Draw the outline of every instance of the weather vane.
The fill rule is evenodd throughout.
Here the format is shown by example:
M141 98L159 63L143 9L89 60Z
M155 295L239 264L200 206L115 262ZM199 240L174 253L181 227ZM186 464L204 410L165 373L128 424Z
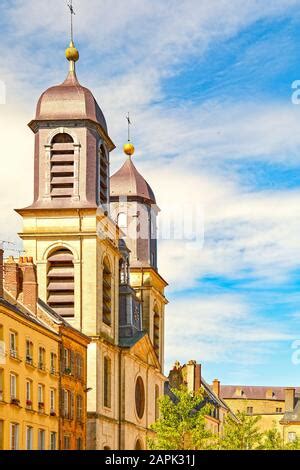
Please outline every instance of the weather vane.
M71 21L71 40L73 43L73 15L75 15L75 12L73 6L73 2L72 0L68 0L67 3L67 5L70 11Z
M126 117L128 125L128 142L123 146L124 153L130 157L135 153L135 148L133 144L131 142L131 134L130 130L131 124L130 114L129 111Z
M128 124L128 141L129 143L131 139L130 132L131 121L130 118L130 114L129 111L126 117Z

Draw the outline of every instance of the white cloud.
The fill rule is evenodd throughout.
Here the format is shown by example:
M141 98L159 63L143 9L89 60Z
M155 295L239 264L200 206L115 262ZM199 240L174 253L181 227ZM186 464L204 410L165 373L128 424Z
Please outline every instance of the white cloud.
M228 295L217 295L213 297L201 295L178 299L174 303L169 305L166 326L166 353L168 360L166 372L176 360L180 359L183 363L191 359L195 359L199 362L206 363L214 362L246 364L250 366L267 361L270 355L276 353L275 343L292 341L293 335L284 329L281 323L265 319L255 314L248 305L247 300L240 296ZM178 334L180 330L180 341L178 341Z
M177 207L177 218L180 219L183 211L197 214L197 208L204 212L204 231L205 235L204 246L191 243L185 239L181 240L163 240L160 245L160 267L163 274L170 282L170 290L182 290L196 286L201 277L207 275L219 276L229 279L243 279L250 282L259 280L264 287L287 281L291 272L300 265L300 191L265 191L249 192L241 187L235 182L231 183L218 176L205 172L192 173L181 166L176 166L173 162L167 165L161 165L159 173L154 170L149 172L150 180L155 182L159 204L162 209L161 218L169 219L170 208ZM201 231L198 238L201 243Z

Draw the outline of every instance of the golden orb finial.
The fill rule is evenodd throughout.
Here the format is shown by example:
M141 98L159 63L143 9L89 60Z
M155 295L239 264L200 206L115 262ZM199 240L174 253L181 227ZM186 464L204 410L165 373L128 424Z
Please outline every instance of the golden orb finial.
M67 60L71 62L77 62L79 59L79 52L75 46L73 41L71 41L69 47L67 48L65 53L66 55Z
M135 152L135 148L133 144L129 141L124 145L123 149L125 154L129 156L132 156Z

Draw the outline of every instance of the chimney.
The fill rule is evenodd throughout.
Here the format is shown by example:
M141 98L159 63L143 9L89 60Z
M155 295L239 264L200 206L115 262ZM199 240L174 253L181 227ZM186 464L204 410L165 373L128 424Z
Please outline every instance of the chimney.
M36 314L37 310L38 290L36 268L33 262L32 258L24 259L25 264L23 266L23 302L24 306L28 308L32 313Z
M20 282L19 269L18 265L15 261L13 256L10 256L8 260L5 264L4 286L5 290L6 290L12 295L15 300L18 298L19 292L19 287Z
M4 251L1 245L0 246L0 298L3 298L4 290L3 286L4 276L3 261L4 255Z
M196 361L190 360L186 366L187 375L186 373L186 375L187 387L190 392L194 392L199 390L201 386L201 365L196 363Z
M195 382L194 383L195 391L198 391L201 387L201 364L196 364L195 367L195 374L194 378Z
M291 412L294 410L295 404L295 388L286 388L285 391L285 412Z
M221 385L219 380L217 379L216 378L213 382L213 388L212 386L214 394L219 398L220 396L220 391Z

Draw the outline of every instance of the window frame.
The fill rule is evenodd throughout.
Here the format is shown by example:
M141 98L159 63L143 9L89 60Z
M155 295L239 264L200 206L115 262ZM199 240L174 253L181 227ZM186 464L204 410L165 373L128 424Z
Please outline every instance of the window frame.
M20 427L19 423L11 422L10 425L10 450L15 451L15 450L19 450L19 433ZM14 445L13 442L13 436L14 438ZM14 434L13 432L14 429Z

